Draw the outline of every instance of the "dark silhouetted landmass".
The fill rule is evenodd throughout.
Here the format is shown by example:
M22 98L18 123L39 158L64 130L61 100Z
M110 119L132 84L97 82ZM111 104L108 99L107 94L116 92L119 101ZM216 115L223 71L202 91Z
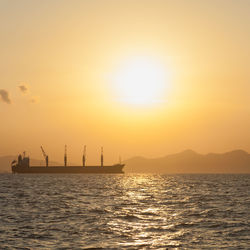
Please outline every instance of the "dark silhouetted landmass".
M126 173L190 173L250 173L250 154L242 150L237 150L221 154L210 153L205 155L199 154L191 150L187 150L180 153L169 155L159 158L149 159L141 157L134 157L123 162L126 164L125 169L124 169Z
M124 167L125 173L170 173L168 174L177 173L250 173L250 154L242 150L237 150L229 152L222 154L211 153L205 155L199 154L191 150L186 150L180 153L169 155L159 158L150 159L142 157L133 157L123 162L127 165ZM0 172L11 172L11 162L17 157L13 156L2 156L0 159ZM45 165L44 160L31 159L31 165L38 166ZM50 162L50 165L62 165L62 163Z

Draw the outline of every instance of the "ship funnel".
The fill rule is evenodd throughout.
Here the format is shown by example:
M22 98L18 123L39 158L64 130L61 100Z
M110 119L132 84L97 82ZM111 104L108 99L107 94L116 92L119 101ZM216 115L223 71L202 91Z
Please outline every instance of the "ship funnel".
M21 166L22 164L22 155L20 153L18 156L18 165Z
M65 149L64 158L64 165L66 168L67 164L67 145L65 145Z
M83 167L85 167L86 163L86 145L84 145L83 155L82 160Z
M103 167L103 147L101 147L101 167Z

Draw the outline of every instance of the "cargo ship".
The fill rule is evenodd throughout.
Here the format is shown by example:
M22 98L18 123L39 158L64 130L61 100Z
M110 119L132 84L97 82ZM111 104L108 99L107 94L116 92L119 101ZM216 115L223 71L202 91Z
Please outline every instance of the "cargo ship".
M42 146L41 145L41 149L46 163L44 166L30 166L30 158L23 153L18 155L18 159L13 161L11 164L12 173L18 173L27 174L31 173L36 174L72 174L70 173L77 174L124 174L123 169L126 164L119 163L112 165L103 165L103 147L101 150L101 164L97 166L88 166L84 163L86 163L86 146L84 147L84 151L82 159L82 166L67 166L67 148L65 145L64 166L49 166L49 159Z

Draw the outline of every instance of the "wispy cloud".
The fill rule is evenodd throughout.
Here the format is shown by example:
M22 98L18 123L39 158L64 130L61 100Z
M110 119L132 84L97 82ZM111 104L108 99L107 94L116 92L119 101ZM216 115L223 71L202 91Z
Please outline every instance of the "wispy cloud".
M34 104L39 102L39 97L37 96L33 96L31 92L28 84L24 83L20 83L18 86L19 90L23 93L21 94L25 94L26 96L26 101L27 99L30 103L34 103Z
M11 102L8 91L4 90L5 89L0 89L0 96L3 102L8 103L6 104L11 104Z
M19 84L18 87L22 93L26 94L28 90L28 88L27 84L21 83L23 84Z

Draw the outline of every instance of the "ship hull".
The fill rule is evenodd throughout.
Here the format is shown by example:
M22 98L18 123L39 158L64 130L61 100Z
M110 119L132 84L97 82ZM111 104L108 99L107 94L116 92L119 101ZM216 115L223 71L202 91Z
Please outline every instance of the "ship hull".
M106 166L84 166L86 167L80 166L52 166L48 167L44 166L32 166L28 167L12 166L12 171L13 173L17 173L30 174L28 173L35 174L61 174L59 173L66 174L117 174L124 174L123 169L124 165L122 164L116 164L118 165Z

